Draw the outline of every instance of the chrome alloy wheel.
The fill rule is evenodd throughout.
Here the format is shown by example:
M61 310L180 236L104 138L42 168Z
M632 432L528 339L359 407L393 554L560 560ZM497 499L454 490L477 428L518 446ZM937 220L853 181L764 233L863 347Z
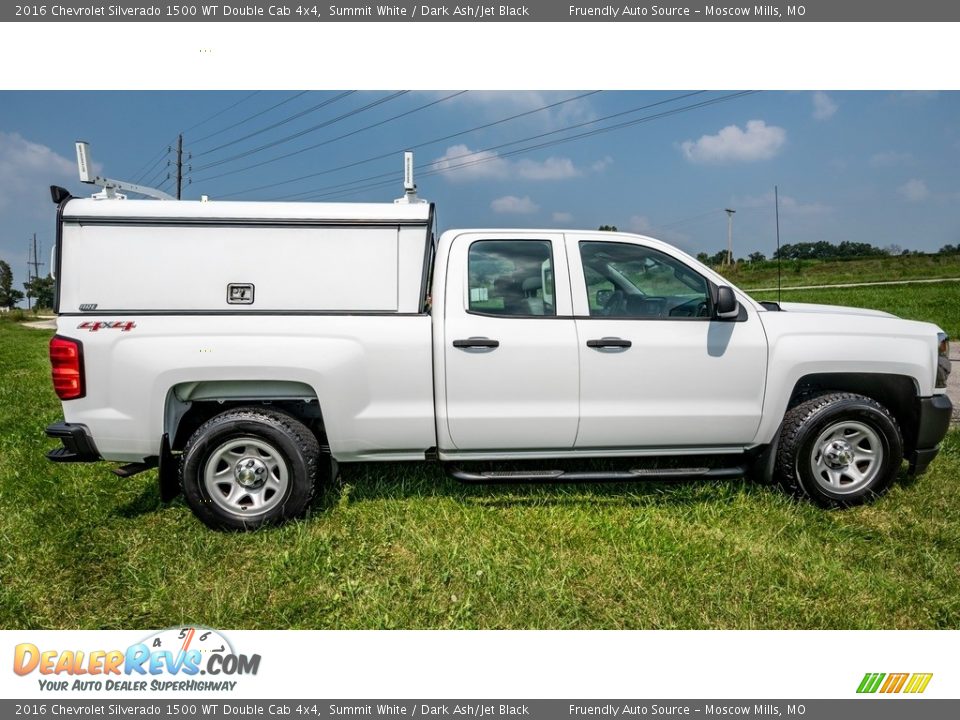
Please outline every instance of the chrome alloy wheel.
M854 493L871 483L879 473L884 459L884 447L878 433L868 425L857 421L842 421L830 425L820 433L812 447L810 464L813 475L819 485L834 494Z
M261 440L250 437L241 437L228 440L211 453L204 467L204 486L210 498L219 508L239 518L255 517L269 511L283 501L287 494L290 480L287 464L276 448Z

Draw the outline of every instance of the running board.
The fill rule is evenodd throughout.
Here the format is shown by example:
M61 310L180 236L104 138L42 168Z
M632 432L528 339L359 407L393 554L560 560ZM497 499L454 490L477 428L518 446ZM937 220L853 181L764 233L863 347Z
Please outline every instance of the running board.
M643 468L615 471L573 471L551 470L507 471L493 471L473 472L447 467L446 471L449 476L463 483L476 484L519 483L567 483L590 482L624 482L648 480L726 479L741 477L746 474L746 468L742 466L717 468Z
M122 478L127 478L143 472L157 467L158 463L153 461L126 464L112 469L112 473Z

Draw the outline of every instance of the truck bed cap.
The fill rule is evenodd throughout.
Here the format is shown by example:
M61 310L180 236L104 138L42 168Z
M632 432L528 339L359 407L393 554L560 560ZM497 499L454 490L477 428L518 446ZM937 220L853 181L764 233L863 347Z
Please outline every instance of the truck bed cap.
M431 205L427 203L398 204L390 203L318 203L296 202L198 201L116 200L98 200L77 198L69 201L64 208L63 219L68 220L89 219L93 222L121 218L133 220L178 220L301 221L360 223L404 223L427 224Z

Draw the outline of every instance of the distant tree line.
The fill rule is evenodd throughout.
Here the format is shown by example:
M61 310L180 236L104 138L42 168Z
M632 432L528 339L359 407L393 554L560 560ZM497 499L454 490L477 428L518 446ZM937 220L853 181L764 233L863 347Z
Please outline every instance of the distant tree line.
M54 280L49 276L33 278L23 285L28 297L34 300L34 307L53 308ZM25 298L25 293L13 288L13 274L9 264L5 260L0 260L0 308L12 309Z
M778 252L774 252L771 259L796 260L822 260L919 255L926 254L919 251L904 249L895 244L880 248L869 243L845 241L835 244L825 241L783 244ZM727 251L722 249L712 255L705 252L697 253L697 260L710 265L721 265L726 261ZM759 263L767 259L763 252L751 252L746 259L740 258L735 262ZM960 244L947 244L938 251L939 254L960 253Z

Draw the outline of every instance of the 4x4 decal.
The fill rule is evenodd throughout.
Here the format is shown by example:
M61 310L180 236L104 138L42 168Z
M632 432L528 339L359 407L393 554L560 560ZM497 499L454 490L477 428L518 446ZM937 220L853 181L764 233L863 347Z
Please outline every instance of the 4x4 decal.
M80 329L87 330L91 332L96 332L102 329L118 329L124 332L129 331L136 327L136 323L132 321L86 321L77 326Z

